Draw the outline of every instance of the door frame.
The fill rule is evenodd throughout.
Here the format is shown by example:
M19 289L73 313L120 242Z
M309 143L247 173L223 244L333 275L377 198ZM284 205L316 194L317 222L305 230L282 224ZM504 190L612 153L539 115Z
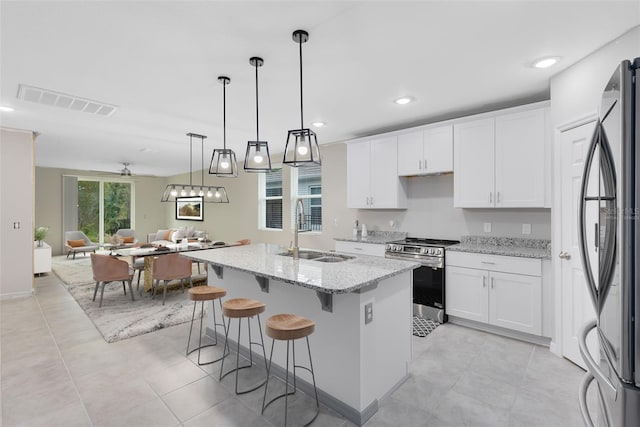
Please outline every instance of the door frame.
M562 149L559 145L561 142L561 133L586 124L598 120L598 110L593 110L573 120L560 124L554 128L554 142L552 151L553 157L552 192L553 201L551 214L552 222L551 236L552 238L552 248L551 261L553 270L554 292L554 336L550 344L550 351L561 357L563 353L562 344L563 340L562 309L562 266L561 259L556 255L562 250L561 246L562 240L562 186L560 182L562 175Z

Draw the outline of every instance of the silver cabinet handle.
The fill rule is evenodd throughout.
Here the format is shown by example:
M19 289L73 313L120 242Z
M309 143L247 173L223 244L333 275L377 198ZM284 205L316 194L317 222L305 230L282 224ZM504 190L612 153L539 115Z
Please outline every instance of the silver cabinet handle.
M370 204L373 208L374 204L374 199L372 196L370 199Z
M492 276L490 283L491 289L495 288L494 287L494 279Z
M422 162L423 161L419 160L419 170L422 170Z
M496 201L498 203L500 203L500 192L497 192L497 196Z
M481 261L481 264L494 265L495 265L495 262L487 261Z
M486 288L486 276L483 276L483 288Z
M364 249L359 247L354 247L353 249L362 251Z
M427 168L427 161L428 160L424 159L424 169L426 172Z
M493 203L493 194L491 191L489 194L489 202L490 204Z

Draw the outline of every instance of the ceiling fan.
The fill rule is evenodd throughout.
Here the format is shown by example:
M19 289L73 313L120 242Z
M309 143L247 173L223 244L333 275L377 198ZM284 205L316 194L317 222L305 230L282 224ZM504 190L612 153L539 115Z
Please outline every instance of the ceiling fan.
M127 167L131 164L128 162L123 162L123 169L120 170L120 175L125 177L129 177L132 175L131 170Z

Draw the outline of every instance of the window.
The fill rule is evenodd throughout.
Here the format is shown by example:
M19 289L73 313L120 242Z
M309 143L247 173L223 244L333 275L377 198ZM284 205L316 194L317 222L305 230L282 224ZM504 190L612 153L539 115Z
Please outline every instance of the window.
M261 173L259 177L259 195L260 199L259 210L260 214L259 225L260 229L265 229L282 230L282 193L282 170L281 166L273 166L271 172Z
M305 215L305 225L304 230L315 231L322 231L322 202L321 165L315 165L295 168L292 168L292 210L296 207L295 199L300 198L303 200ZM295 211L292 211L292 218L295 222Z
M91 241L102 243L105 241L104 235L111 235L121 228L132 228L132 204L133 184L128 182L114 182L81 178L77 180L77 229L83 231Z

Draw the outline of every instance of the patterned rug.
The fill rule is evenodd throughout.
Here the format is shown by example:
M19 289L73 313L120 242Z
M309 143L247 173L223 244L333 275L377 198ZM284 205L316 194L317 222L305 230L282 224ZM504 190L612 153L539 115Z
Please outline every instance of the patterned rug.
M433 321L429 319L425 319L418 316L413 316L413 335L419 337L426 337L429 333L433 332L440 323Z
M171 286L167 293L165 305L162 305L162 293L157 294L155 299L151 299L151 293L144 292L141 297L136 290L137 273L133 285L135 301L131 301L128 285L126 297L121 282L107 284L104 293L102 307L98 307L99 303L99 290L95 302L92 301L95 284L93 280L90 259L89 255L85 257L77 257L73 260L63 257L53 257L52 266L54 273L60 278L67 289L94 324L107 342L113 342L143 334L167 327L190 321L193 311L193 302L189 300L187 290L181 293L180 286ZM194 264L193 284L206 284L206 275L198 275L196 264ZM199 319L199 307L195 314Z

